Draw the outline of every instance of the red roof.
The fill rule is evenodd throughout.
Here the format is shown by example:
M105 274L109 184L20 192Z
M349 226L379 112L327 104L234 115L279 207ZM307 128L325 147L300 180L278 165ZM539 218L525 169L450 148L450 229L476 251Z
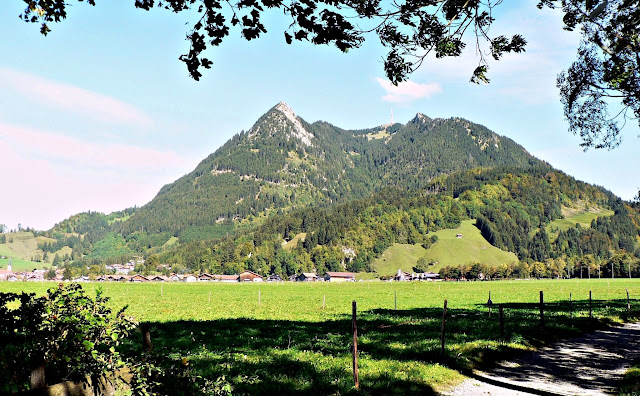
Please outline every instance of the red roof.
M328 275L331 277L354 278L355 278L355 274L350 272L327 272L327 276Z
M237 275L213 275L214 278L221 280L236 280L240 277Z

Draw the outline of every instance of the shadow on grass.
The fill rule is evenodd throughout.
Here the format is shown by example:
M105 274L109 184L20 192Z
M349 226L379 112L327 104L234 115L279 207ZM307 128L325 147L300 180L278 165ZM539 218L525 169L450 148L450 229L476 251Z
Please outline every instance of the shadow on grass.
M456 378L448 368L471 375L473 369L487 370L495 366L496 361L516 356L531 347L538 347L559 339L573 337L585 332L608 325L609 319L588 319L588 302L576 301L571 305L560 303L545 304L545 328L540 327L539 304L504 304L504 340L500 339L498 308L493 305L491 317L486 306L479 306L474 309L448 309L445 338L446 346L445 358L440 356L440 337L442 310L434 308L402 310L375 309L358 313L360 379L361 389L359 394L436 394L436 388ZM150 322L154 352L169 357L168 361L187 362L194 374L214 380L224 375L234 388L234 394L278 394L303 395L346 394L355 393L351 368L352 333L350 316L344 315L331 320L316 322L269 320L259 320L244 318L207 321ZM626 311L626 301L594 301L592 305L592 313L595 318ZM136 339L128 347L128 353L138 353L141 347Z

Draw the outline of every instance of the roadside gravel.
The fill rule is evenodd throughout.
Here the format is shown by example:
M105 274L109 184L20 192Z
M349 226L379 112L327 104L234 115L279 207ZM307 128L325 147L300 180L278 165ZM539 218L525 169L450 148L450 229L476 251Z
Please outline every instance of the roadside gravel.
M501 362L489 372L475 371L471 377L455 388L442 394L450 396L471 395L585 395L606 395L615 394L618 384L627 368L636 360L640 359L640 323L630 323L623 326L599 330L583 336L563 341L536 351L527 353L514 360Z

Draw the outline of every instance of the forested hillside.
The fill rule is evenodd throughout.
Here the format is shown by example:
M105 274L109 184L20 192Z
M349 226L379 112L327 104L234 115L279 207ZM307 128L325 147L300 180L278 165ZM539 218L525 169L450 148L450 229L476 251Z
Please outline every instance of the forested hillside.
M563 258L590 257L594 262L605 260L618 253L636 254L638 242L638 210L607 191L576 180L528 154L522 146L481 126L460 118L432 119L420 113L407 123L348 131L322 121L308 124L283 103L279 103L258 120L250 130L239 133L204 160L193 171L161 189L155 198L143 207L106 215L89 212L71 217L44 234L55 241L41 244L43 252L55 252L65 245L72 251L65 261L77 266L100 265L138 255L148 256L149 271L158 263L171 264L173 269L234 273L243 269L286 275L305 270L333 270L370 271L373 260L394 243L421 244L427 249L433 241L426 237L429 232L458 226L463 219L474 219L484 238L495 247L517 254L519 267ZM546 228L569 213L587 208L598 214L608 210L613 216L594 216L592 224L575 227L566 224L550 238Z
M567 276L579 259L588 256L590 260L603 261L618 253L637 253L638 208L627 205L605 190L580 182L547 166L538 166L524 170L514 167L500 167L467 171L438 179L427 188L413 190L388 188L369 197L325 208L309 208L270 218L253 232L218 242L193 242L160 255L157 260L196 270L233 273L243 269L249 269L263 274L278 273L286 275L305 270L328 271L368 271L372 261L394 243L419 244L428 249L434 242L426 234L440 229L457 227L463 219L476 218L478 228L492 245L515 253L521 261L510 269L522 276L530 273L533 263L563 262L562 269L555 268L557 276ZM562 208L575 206L577 202L595 207L612 208L615 212L614 216L600 217L589 228L575 227L561 232L554 242L549 239L544 227L550 222L562 217ZM282 243L304 233L305 239L292 249L283 249ZM466 266L474 263L459 263Z
M434 177L474 167L506 165L527 166L541 163L511 140L497 135L481 126L458 118L433 120L420 114L405 125L396 124L365 130L347 131L325 122L309 124L297 116L284 103L280 103L259 119L249 131L238 134L198 165L194 171L161 189L156 198L142 208L129 220L121 224L120 232L125 236L138 232L161 234L166 240L173 234L182 242L224 236L245 222L256 223L275 212L311 206L323 206L365 197L388 186L419 188L426 186Z

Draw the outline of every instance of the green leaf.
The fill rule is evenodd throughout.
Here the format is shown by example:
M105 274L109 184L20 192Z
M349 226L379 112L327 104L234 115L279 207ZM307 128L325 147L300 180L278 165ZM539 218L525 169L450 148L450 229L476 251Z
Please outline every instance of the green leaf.
M93 342L86 340L83 341L83 346L86 348L84 349L88 351L92 349L93 349L95 344Z

